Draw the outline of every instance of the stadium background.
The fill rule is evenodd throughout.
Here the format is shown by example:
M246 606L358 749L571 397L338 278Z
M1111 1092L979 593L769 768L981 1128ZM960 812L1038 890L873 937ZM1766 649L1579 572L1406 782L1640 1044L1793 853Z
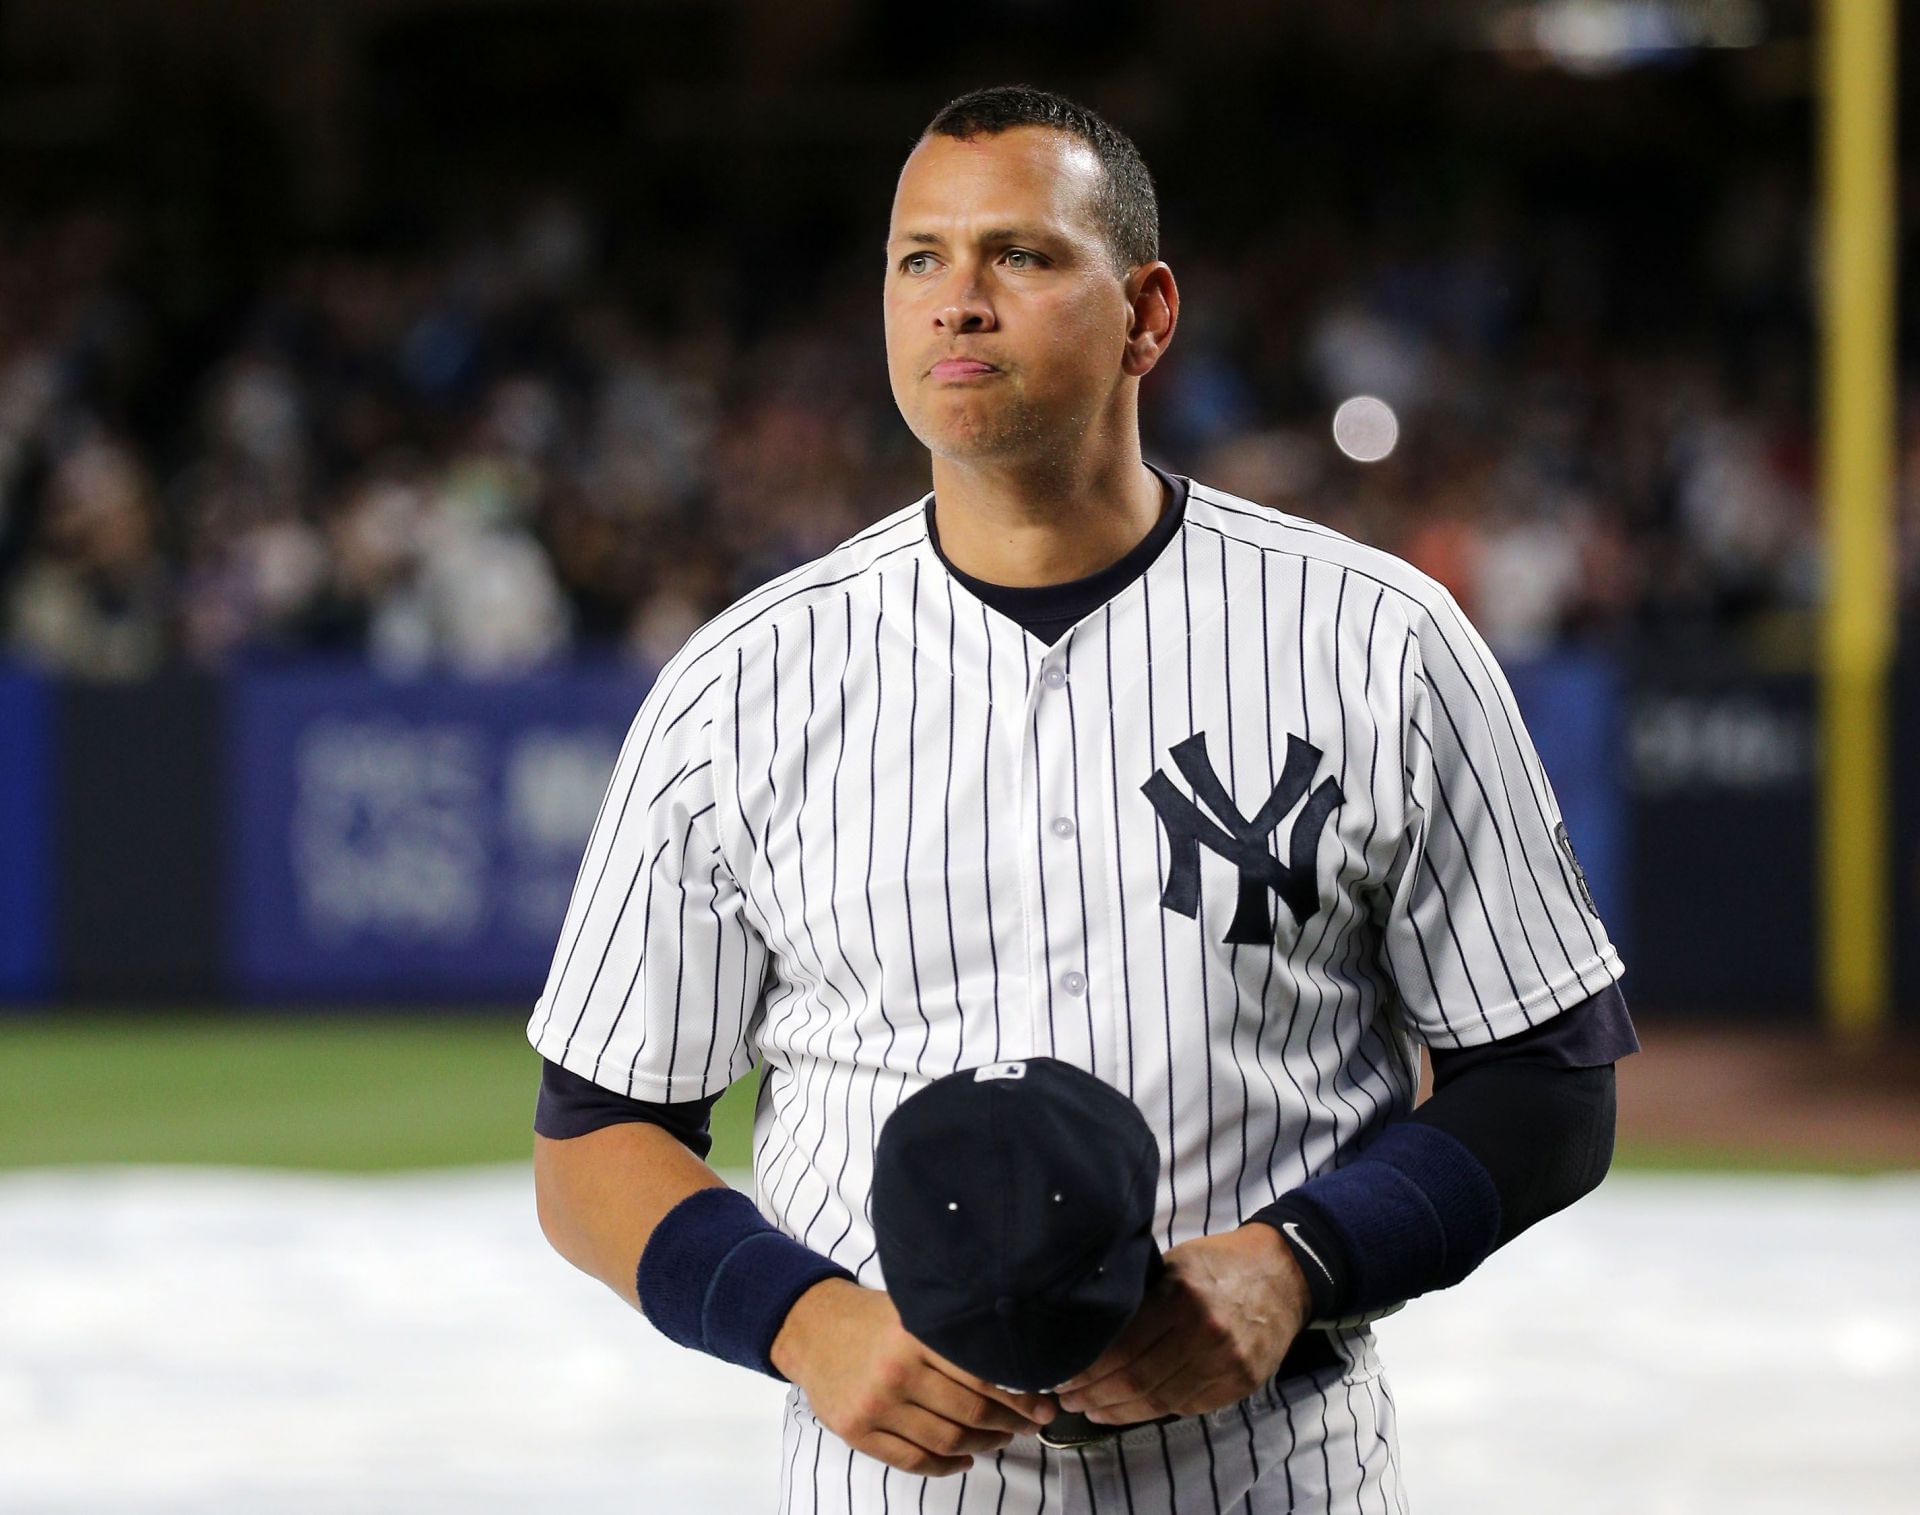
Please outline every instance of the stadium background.
M1892 988L1884 1031L1865 1053L1822 1034L1816 852L1820 610L1817 6L1792 0L1263 0L982 0L961 13L859 0L330 0L9 0L0 6L0 1235L15 1227L18 1299L69 1273L74 1318L92 1318L143 1206L198 1202L229 1168L410 1172L524 1160L536 1064L520 1036L616 746L652 672L706 615L925 490L928 466L886 392L876 297L890 186L914 133L948 96L980 83L1027 79L1086 98L1140 141L1161 190L1164 251L1186 296L1178 342L1142 392L1149 457L1402 554L1452 588L1508 666L1628 970L1646 1052L1623 1066L1620 1173L1736 1187L1759 1168L1809 1213L1830 1202L1909 1239L1920 1208L1900 1174L1920 1167L1920 785L1920 519L1920 393L1910 300L1900 303L1895 565L1904 652L1892 682ZM0 1509L10 1461L43 1471L22 1509L93 1509L96 1419L56 1403L92 1338L30 1332L0 1320ZM1910 1306L1847 1326L1883 1409L1920 1408L1920 1320ZM434 1441L380 1495L309 1489L313 1509L431 1508L424 1471L460 1462ZM112 1487L119 1508L208 1509L228 1465ZM1356 394L1392 407L1398 445L1365 463L1337 444L1330 418ZM240 1190L247 1235L295 1224L308 1191ZM743 1164L750 1090L721 1106L719 1161ZM296 1508L270 1458L240 1482L259 1507ZM1859 1509L1915 1467L1912 1454L1861 1473ZM1778 1221L1813 1268L1841 1245ZM1920 208L1910 168L1893 207L1903 235ZM567 1287L543 1257L533 1288Z

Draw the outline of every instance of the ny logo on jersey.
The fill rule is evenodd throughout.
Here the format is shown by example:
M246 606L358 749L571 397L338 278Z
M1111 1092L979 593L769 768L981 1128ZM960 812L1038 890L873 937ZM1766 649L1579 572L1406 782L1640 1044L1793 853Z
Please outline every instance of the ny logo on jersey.
M1320 906L1315 864L1320 838L1332 811L1345 799L1340 784L1330 776L1307 794L1324 753L1310 743L1289 733L1286 760L1278 785L1250 820L1243 817L1210 763L1204 733L1195 733L1169 749L1175 765L1221 824L1217 825L1159 769L1142 787L1168 833L1172 860L1161 900L1163 908L1197 919L1200 895L1199 849L1203 845L1239 869L1238 904L1224 940L1229 944L1271 944L1275 928L1267 897L1271 889L1302 926ZM1304 796L1305 800L1291 830L1285 864L1269 849L1268 838Z

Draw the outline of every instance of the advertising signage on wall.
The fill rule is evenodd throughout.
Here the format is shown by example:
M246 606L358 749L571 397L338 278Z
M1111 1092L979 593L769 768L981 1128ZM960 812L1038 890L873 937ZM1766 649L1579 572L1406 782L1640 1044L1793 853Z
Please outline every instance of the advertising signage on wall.
M238 993L271 997L401 998L426 996L530 999L540 987L595 815L626 731L649 682L630 670L574 671L509 682L395 682L354 671L258 671L236 679L229 703L228 973Z
M1817 1002L1815 940L1815 687L1807 674L1759 672L1732 661L1706 666L1669 666L1647 661L1636 671L1626 733L1635 866L1632 885L1640 951L1628 986L1649 1006L1708 1012L1810 1016Z

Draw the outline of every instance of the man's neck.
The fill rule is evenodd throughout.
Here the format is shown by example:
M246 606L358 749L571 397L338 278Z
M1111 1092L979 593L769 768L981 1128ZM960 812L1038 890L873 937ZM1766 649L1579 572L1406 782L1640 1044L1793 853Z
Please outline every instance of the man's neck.
M987 583L1013 587L1064 583L1090 575L1120 559L1150 532L1167 502L1165 487L1134 451L1096 463L1078 462L1066 469L1038 465L976 465L933 458L934 516L942 553L957 569Z

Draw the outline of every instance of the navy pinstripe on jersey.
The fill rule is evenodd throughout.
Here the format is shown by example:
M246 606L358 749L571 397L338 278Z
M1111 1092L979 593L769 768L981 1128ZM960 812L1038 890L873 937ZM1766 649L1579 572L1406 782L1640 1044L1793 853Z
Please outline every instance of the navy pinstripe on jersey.
M1155 1124L1165 1160L1156 1226L1166 1245L1227 1227L1328 1167L1412 1107L1417 1043L1467 1048L1519 1032L1601 991L1622 967L1555 837L1559 808L1495 661L1444 589L1402 562L1325 529L1194 483L1179 530L1144 573L1047 647L957 583L931 543L925 499L750 595L696 634L658 678L623 749L529 1033L542 1055L613 1091L666 1104L707 1097L762 1061L754 1150L757 1202L777 1226L879 1285L867 1195L876 1132L908 1093L955 1068L1039 1053L1067 1059L1125 1090ZM1353 1370L1320 1398L1206 1417L1151 1445L1136 1432L1077 1462L1024 1442L928 1497L943 1511L1087 1507L1103 1477L1174 1481L1181 1457L1205 1463L1198 1483L1237 1501L1256 1462L1268 1463L1252 1508L1278 1507L1308 1445L1323 1483L1337 1485L1335 1426L1348 1425L1362 1509L1399 1509L1387 1404L1368 1332L1340 1333ZM797 1394L788 1419L787 1509L881 1509L855 1485L902 1493L921 1482L860 1459L818 1426ZM1338 793L1313 834L1304 799L1279 816L1256 814L1283 786L1289 760L1312 762L1302 795ZM1302 825L1307 895L1245 884L1287 865ZM1270 863L1231 852L1270 818ZM1250 894L1265 900L1269 940L1249 940Z

